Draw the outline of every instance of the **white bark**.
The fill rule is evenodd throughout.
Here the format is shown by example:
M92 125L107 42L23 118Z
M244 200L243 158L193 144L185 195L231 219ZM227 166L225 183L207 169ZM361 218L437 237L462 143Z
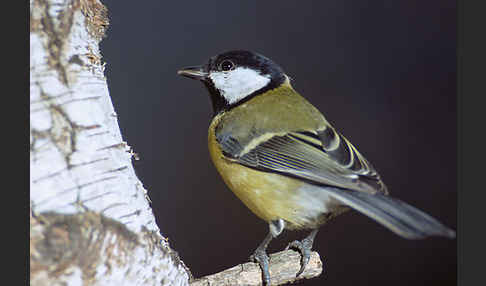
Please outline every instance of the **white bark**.
M133 153L121 136L116 115L109 95L98 45L108 24L105 7L97 0L30 0L30 138L31 264L31 285L38 285L138 285L187 285L190 273L160 234L150 207L147 192L135 174L131 161Z

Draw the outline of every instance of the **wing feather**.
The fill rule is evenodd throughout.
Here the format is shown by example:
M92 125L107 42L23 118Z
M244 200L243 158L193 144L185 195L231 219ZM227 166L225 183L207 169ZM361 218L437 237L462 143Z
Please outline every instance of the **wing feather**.
M253 148L243 153L241 147L232 136L218 136L218 141L222 147L224 153L241 164L261 170L281 173L285 175L302 178L316 184L321 184L345 188L372 193L380 192L387 193L386 188L376 171L351 143L333 129L329 127L321 131L310 131L292 132L280 135L276 135L259 143Z

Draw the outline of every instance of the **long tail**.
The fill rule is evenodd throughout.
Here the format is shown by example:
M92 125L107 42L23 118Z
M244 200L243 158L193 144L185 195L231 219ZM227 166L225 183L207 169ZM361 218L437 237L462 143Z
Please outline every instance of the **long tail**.
M371 194L357 191L326 187L325 190L331 194L336 199L340 201L344 204L360 212L376 221L402 237L409 239L421 239L430 236L442 236L452 238L456 236L455 232L442 224L437 220L418 209L401 201L382 194Z

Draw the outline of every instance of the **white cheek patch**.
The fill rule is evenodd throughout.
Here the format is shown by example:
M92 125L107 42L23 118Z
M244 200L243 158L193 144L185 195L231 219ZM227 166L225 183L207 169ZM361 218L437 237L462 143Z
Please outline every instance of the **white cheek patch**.
M269 76L265 76L252 69L240 67L228 72L212 72L209 76L215 87L219 90L221 94L227 101L230 104L237 102L256 91L266 86L271 80Z

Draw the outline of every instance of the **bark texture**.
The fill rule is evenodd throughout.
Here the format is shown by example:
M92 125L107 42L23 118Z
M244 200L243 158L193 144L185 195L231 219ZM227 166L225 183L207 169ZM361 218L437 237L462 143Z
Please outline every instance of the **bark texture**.
M150 207L147 192L136 176L132 165L133 151L122 139L104 75L104 68L98 46L108 26L107 9L97 0L30 0L30 209L31 213L30 226L30 278L33 285L188 285L190 273L160 233Z
M281 285L293 282L298 280L309 279L319 276L323 270L323 265L317 252L312 252L309 262L304 271L299 277L294 276L299 270L301 257L298 252L291 250L287 250L268 255L271 259L269 269L271 279L270 283L273 285ZM215 274L202 277L191 282L190 286L211 286L234 285L241 285L252 286L261 285L262 281L262 273L258 264L249 262L238 265Z

